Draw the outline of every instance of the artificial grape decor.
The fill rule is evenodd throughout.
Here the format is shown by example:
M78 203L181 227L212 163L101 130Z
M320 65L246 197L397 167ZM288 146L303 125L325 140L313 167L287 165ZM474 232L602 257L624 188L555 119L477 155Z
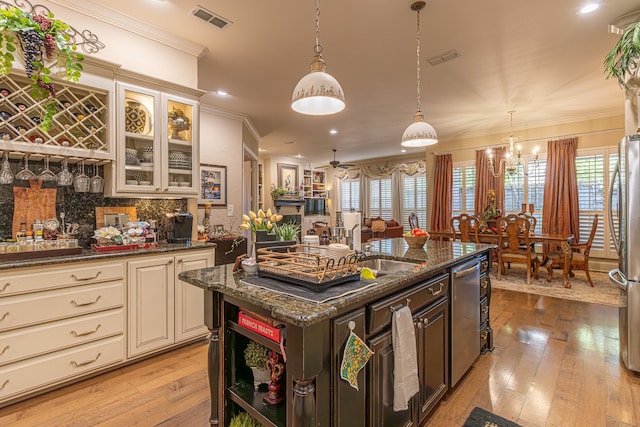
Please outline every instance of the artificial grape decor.
M50 76L51 71L46 62L55 62L65 68L64 78L70 81L77 82L81 76L83 55L76 52L77 48L67 31L70 27L61 21L54 18L54 14L50 13L46 16L39 14L31 14L14 7L6 9L0 9L0 74L9 74L15 59L13 52L21 51L24 58L26 75L32 80L32 97L37 100L52 98L47 103L40 125L41 129L45 131L49 130L53 116L56 112L56 88Z

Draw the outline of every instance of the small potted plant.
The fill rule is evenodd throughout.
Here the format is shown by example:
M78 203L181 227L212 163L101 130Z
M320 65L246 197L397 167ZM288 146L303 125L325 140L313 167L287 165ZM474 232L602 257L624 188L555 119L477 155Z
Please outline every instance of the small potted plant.
M267 353L268 349L264 346L254 341L250 341L244 351L244 356L247 366L251 368L254 379L254 389L257 390L260 384L268 383L270 380L270 371L266 368L267 357L268 359Z
M249 414L245 412L241 412L234 416L231 420L229 427L260 427L261 424L256 420Z
M277 240L284 241L292 241L297 239L297 235L301 230L301 225L295 224L291 222L280 224L275 224L273 228L276 235Z

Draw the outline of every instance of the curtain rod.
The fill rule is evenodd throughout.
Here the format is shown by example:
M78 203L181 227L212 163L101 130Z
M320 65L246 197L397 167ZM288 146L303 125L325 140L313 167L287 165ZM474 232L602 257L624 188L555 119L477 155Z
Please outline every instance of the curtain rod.
M565 138L576 137L596 134L613 132L623 130L624 132L624 126L619 128L615 128L603 130L594 131L577 133L550 137L543 137L524 140L516 142L521 144L525 143L541 141L547 140L555 140ZM450 154L450 153L470 150L482 148L486 149L491 148L503 147L507 144L497 144L489 145L482 147L474 147L462 148L440 152L433 152L430 154L437 155Z

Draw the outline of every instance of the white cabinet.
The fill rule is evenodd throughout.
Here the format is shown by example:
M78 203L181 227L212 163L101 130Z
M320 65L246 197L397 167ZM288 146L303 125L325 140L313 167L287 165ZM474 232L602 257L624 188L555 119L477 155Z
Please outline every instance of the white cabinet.
M198 194L199 180L199 105L196 99L183 97L118 82L117 89L117 128L116 161L109 170L107 188L107 194L125 196L134 196L142 194L157 196L194 196Z
M304 198L326 198L326 171L313 170L305 169L303 173L303 192Z
M109 260L102 262L70 263L59 266L13 269L0 272L0 397L0 405L41 389L62 383L74 377L86 375L123 362L125 358L124 343L125 297L124 262Z
M174 256L154 256L143 259L128 262L128 306L129 315L128 346L128 356L131 357L164 347L173 343L175 335L173 318L174 306Z
M186 254L176 257L175 282L175 338L176 342L182 341L207 334L208 330L205 325L204 312L204 290L195 286L189 284L178 279L178 274L185 271L204 268L213 266L213 254L209 253L203 254Z
M176 255L150 256L132 260L128 263L128 311L129 317L128 340L128 357L134 357L167 347L175 343L207 334L207 330L204 324L204 294L202 290L178 280L177 276L180 272L198 268L204 268L213 265L213 248L208 250L188 252Z

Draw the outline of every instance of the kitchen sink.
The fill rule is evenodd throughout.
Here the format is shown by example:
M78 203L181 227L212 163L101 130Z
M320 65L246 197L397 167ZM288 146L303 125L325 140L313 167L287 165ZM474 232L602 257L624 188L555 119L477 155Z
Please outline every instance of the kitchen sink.
M413 270L417 264L412 262L403 261L380 258L374 259L368 259L363 262L363 267L366 267L376 272L378 276L382 275L391 274L398 272L404 272Z

